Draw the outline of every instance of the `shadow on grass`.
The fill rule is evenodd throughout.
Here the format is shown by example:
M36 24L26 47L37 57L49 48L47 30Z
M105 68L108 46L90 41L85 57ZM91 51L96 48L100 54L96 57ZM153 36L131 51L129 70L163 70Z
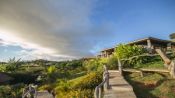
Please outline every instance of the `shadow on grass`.
M131 84L135 93L137 97L138 98L159 98L159 97L154 95L151 93L154 89L160 85L168 78L165 77L167 76L163 74L159 74L164 77L164 78L158 81L157 82L156 84L152 83L154 84L146 84L142 82L139 82L133 79L132 78L130 75L132 73L124 73L124 76L127 81Z

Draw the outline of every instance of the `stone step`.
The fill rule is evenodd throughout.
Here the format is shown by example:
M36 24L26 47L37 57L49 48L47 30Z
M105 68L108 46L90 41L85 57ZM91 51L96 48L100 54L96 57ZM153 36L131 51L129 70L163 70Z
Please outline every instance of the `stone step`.
M38 91L37 93L37 97L35 98L54 98L52 94L51 94L47 91Z
M112 85L111 88L112 90L119 91L133 91L133 88L129 85L114 85L116 86Z
M129 92L125 91L119 91L121 92L117 91L118 92L111 90L113 91L106 91L104 97L105 98L136 98L135 94L133 92L127 91Z

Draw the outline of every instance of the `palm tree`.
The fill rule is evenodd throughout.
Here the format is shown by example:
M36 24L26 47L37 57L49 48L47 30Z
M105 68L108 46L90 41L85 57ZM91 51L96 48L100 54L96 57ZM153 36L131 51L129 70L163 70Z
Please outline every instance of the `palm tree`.
M21 59L16 60L15 57L11 59L11 57L6 65L6 71L11 72L12 72L16 71L19 67L20 65L21 67L21 62L20 61Z

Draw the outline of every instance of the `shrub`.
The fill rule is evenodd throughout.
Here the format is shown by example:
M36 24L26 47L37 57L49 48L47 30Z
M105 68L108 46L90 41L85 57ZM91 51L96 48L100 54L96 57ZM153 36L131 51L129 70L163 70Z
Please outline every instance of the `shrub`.
M78 89L76 88L81 89L94 89L102 80L102 76L101 72L92 72L82 77L76 79L72 81L70 81L70 83L73 89Z
M83 64L84 67L85 65L85 69L86 68L88 72L95 71L99 71L103 69L103 62L100 61L100 59L91 59L93 60L85 61Z
M79 67L82 67L83 61L84 60L73 60L71 61L66 61L58 62L55 64L58 69L64 69L62 70L72 69L70 70L75 69Z
M125 45L121 44L117 46L115 50L115 55L121 59L125 59L129 58L133 56L141 55L141 54L145 53L145 49L139 46L135 45L131 46L132 45Z
M47 68L47 72L48 82L52 82L56 80L57 76L57 72L56 74L57 70L58 69L54 66L50 66Z
M14 85L11 86L9 85L4 86L0 86L0 98L21 98L22 92L22 87L24 87L24 84L18 84Z
M120 45L119 44L115 50L115 51L114 55L118 57L116 58L124 59L128 59L134 56L140 55L146 53L145 49L142 47L136 45L130 46L132 45L125 45L121 44ZM145 60L147 59L144 57L136 57L129 60L127 60L123 63L130 66L135 65L142 63L143 63L144 59Z
M6 65L4 64L0 64L0 72L6 72Z
M92 72L84 76L71 80L66 82L67 81L62 81L57 84L58 85L55 89L56 93L56 98L93 98L93 95L95 87L101 83L102 79L102 74L98 72Z
M56 72L56 70L57 70L55 66L49 66L47 69L47 74L52 74Z
M56 95L56 98L95 98L93 97L94 91L90 89L86 89L82 90L78 89L79 90L75 90L64 92L62 92Z
M116 56L111 56L113 57L108 58L106 64L108 69L117 69L118 67L118 61Z

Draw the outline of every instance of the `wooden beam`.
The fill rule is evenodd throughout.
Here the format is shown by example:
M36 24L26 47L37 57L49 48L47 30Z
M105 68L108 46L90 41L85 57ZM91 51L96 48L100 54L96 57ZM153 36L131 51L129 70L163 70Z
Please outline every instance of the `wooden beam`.
M155 49L155 50L161 57L165 63L167 65L170 65L171 61L161 49ZM168 66L165 66L165 68L166 67Z

